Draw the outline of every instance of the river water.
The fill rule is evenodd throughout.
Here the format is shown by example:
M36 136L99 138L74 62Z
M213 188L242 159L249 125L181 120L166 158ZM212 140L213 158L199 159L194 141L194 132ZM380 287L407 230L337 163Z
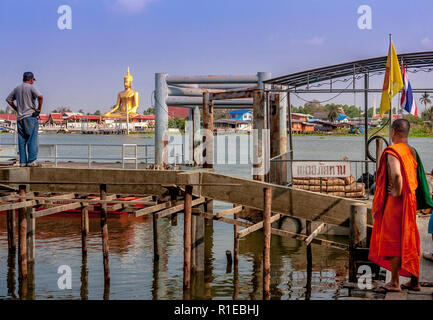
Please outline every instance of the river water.
M27 298L36 299L182 299L183 239L183 224L182 215L178 215L178 225L173 227L168 218L161 219L159 227L162 254L158 264L153 264L152 225L151 220L124 216L110 216L108 223L110 250L111 284L104 287L100 229L98 215L90 215L90 230L87 261L82 262L81 251L80 216L74 214L39 218L36 222L36 261ZM271 246L271 299L345 299L349 292L341 286L347 276L347 252L316 245L312 246L312 269L307 268L306 246L299 241L272 235ZM207 243L205 283L199 283L193 278L192 299L262 299L262 264L263 236L259 231L240 239L240 252L239 273L235 276L233 270L227 270L225 250L233 250L233 226L222 223L214 222L213 227L207 227ZM332 160L347 157L352 160L363 160L363 137L330 137L307 136L294 138L294 159ZM220 160L215 166L216 172L251 178L251 166L248 162L248 136L239 136L238 153L229 146L229 155L225 156L224 136L219 136L217 142L217 154ZM8 257L5 213L0 215L0 298L19 298L16 263L12 263ZM153 144L153 140L142 135L132 136L78 135L40 135L40 143L129 144ZM426 171L433 169L433 138L413 138L410 142L421 154ZM72 289L60 290L57 282L61 274L56 273L61 265L70 266L72 273ZM13 142L13 135L1 134L0 144ZM229 208L231 204L215 202L214 211ZM183 136L173 135L174 143L180 143ZM108 149L102 148L101 154L106 155Z

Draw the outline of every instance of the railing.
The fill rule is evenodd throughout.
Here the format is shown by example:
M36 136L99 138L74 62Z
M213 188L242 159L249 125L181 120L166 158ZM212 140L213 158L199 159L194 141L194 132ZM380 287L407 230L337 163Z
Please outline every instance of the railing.
M270 159L270 175L273 183L274 183L292 186L293 182L293 162L327 162L350 163L350 174L354 177L356 181L360 180L365 183L366 199L371 194L370 190L374 182L369 175L375 177L376 167L376 163L369 160L324 160L320 159L298 160L293 160L288 159L290 151Z
M108 164L115 162L120 162L123 169L129 163L133 162L137 170L139 162L147 164L154 163L154 145L136 144L39 144L39 149L38 160L45 160L53 162L57 168L59 161L71 161L84 163L87 162L88 167L91 167L93 161L99 161ZM168 148L168 162L175 165L181 163L185 163L185 153L184 144L169 143ZM3 149L0 158L7 159L18 159L17 145L13 143L0 143L0 149ZM11 150L6 154L2 153Z

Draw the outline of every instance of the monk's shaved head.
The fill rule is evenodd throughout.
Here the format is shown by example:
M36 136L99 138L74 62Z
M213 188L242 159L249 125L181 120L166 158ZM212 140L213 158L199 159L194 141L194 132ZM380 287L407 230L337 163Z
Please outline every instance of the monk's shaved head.
M392 124L392 128L396 133L402 137L408 138L410 129L410 124L408 120L404 119L396 119Z

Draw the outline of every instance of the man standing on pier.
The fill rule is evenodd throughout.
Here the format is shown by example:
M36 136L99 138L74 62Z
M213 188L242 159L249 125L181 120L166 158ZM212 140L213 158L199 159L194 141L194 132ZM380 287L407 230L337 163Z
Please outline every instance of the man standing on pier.
M376 177L376 191L373 202L373 214L374 222L370 247L369 259L380 266L392 272L391 281L378 289L379 292L398 291L402 288L419 291L420 249L420 239L416 221L417 198L415 192L417 188L417 170L416 151L408 143L410 124L406 119L398 119L392 123L392 139L393 145L385 149L381 157ZM400 286L399 275L412 278L409 282Z
M17 120L18 142L20 166L37 166L36 160L38 153L38 117L41 111L43 100L43 96L33 84L35 80L32 72L25 72L23 76L23 83L15 88L9 95L6 100L9 105L17 112ZM38 105L37 109L35 104L36 98L38 101ZM17 105L13 102L16 101Z

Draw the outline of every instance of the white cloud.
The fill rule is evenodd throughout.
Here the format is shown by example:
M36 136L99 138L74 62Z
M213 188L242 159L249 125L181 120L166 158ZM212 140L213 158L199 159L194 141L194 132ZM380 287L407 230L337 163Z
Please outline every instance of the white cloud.
M322 45L324 43L325 39L323 36L319 37L320 36L316 36L306 41L307 44L312 45Z
M149 3L155 1L153 0L115 0L113 4L112 3L112 8L116 11L120 11L130 13L137 13L143 11Z
M429 37L425 37L421 40L421 44L427 47L428 47L432 46L433 42Z

